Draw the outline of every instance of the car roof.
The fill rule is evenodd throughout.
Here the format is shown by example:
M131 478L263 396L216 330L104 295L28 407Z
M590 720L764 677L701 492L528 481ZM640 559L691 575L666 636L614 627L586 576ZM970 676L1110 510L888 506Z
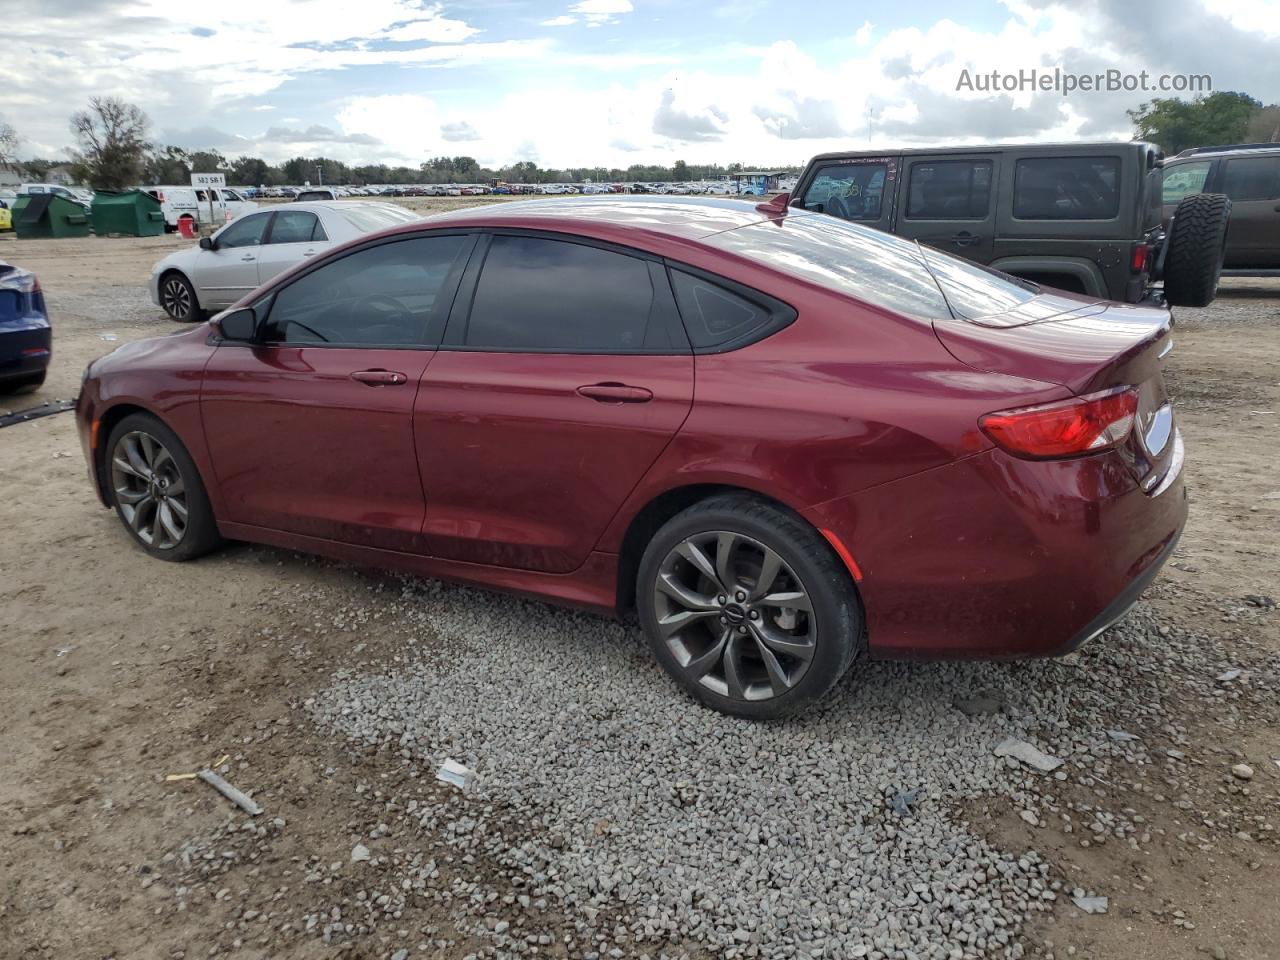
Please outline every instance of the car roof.
M814 156L810 163L847 158L872 158L881 157L1015 152L1040 154L1089 153L1104 150L1112 151L1143 150L1149 149L1161 153L1160 148L1155 144L1143 141L1104 141L1098 142L1026 143L980 143L940 147L887 148L876 150L858 149L825 153Z
M411 227L418 229L451 225L560 230L590 234L606 234L617 228L626 228L653 236L689 240L695 240L769 219L779 214L759 211L756 202L704 196L631 196L605 194L580 197L504 202L452 211L431 216Z
M1176 161L1184 162L1191 160L1199 161L1216 159L1222 157L1228 158L1245 157L1265 157L1280 153L1280 143L1272 144L1254 144L1225 147L1194 148L1183 151L1167 161L1165 165L1171 165Z

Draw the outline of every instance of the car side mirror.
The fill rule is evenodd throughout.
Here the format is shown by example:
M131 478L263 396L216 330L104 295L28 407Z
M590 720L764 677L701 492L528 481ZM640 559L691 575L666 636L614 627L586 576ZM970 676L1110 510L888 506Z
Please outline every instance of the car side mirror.
M246 343L252 342L256 339L257 325L256 311L248 307L230 311L214 322L220 338L224 341Z
M203 250L215 250L215 243L211 237L201 237L199 241L199 247Z

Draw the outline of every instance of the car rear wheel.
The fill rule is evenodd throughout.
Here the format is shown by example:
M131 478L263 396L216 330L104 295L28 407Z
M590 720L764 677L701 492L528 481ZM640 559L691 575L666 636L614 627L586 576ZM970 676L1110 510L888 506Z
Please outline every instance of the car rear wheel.
M746 495L724 495L705 500L676 516L660 529L647 547L638 572L637 599L641 621L653 651L663 668L694 698L722 712L767 720L795 713L828 692L847 671L861 645L862 619L853 581L830 547L805 521L778 507Z
M162 277L160 283L160 296L161 304L170 317L179 322L197 322L203 319L204 312L200 307L193 286L183 274L173 272Z
M135 414L125 418L111 431L106 448L105 472L112 501L123 524L135 541L154 557L171 561L186 561L208 552L221 542L205 488L193 461L176 434L156 418L145 414Z

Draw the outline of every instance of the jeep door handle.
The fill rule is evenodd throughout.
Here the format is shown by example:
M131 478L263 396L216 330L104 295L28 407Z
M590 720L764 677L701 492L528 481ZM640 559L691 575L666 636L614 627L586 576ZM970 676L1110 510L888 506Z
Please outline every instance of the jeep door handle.
M652 391L642 387L631 386L615 382L605 382L596 384L580 386L577 390L578 395L604 403L642 403L649 402L653 397Z
M400 385L406 383L408 379L406 375L399 372L382 369L359 370L350 374L351 379L373 386L392 385Z
M959 246L969 246L977 244L981 239L977 236L967 232L962 232L953 236L951 239L953 243Z

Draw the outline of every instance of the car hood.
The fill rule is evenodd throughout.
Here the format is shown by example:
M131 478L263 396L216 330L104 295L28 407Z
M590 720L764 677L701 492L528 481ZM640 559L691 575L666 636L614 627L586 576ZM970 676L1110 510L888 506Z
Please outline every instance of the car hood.
M110 352L92 361L90 365L90 375L97 376L122 368L136 369L140 365L145 365L147 360L170 350L174 345L187 341L207 341L209 334L209 324L205 322L188 329L181 329L171 333L123 343Z

